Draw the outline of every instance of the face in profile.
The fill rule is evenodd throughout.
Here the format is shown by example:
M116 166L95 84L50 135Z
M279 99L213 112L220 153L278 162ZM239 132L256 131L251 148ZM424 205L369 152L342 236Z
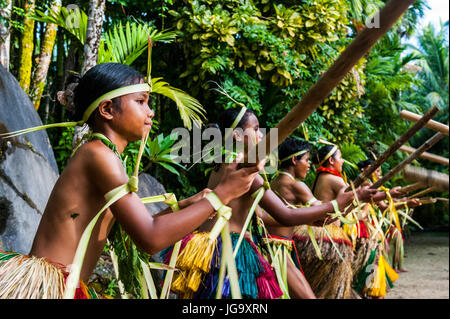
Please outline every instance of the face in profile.
M342 169L344 161L341 154L340 150L337 150L334 155L330 158L330 163L333 169L340 173L342 172Z
M254 114L249 114L246 124L242 128L242 132L235 131L235 135L234 136L237 142L243 142L244 147L246 153L252 147L258 143L262 140L263 136L262 132L260 131L259 122L257 118Z
M296 159L294 167L295 173L296 178L303 179L305 179L309 171L310 167L310 152L307 152L302 156L300 160Z

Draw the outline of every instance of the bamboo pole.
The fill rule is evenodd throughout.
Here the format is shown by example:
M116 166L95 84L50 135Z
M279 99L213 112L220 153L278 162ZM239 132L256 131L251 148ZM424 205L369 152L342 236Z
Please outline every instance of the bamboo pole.
M389 180L402 169L409 164L414 160L421 154L434 145L441 139L445 136L441 133L437 133L429 139L418 149L407 158L393 168L379 180L375 183L370 186L370 188L375 189L381 186Z
M427 123L426 127L440 132L448 136L449 136L449 126L433 120L432 120ZM399 113L402 118L412 122L414 122L418 121L421 117L421 116L412 112L404 110L403 110Z
M422 205L429 204L433 204L437 202L437 199L435 198L422 198L424 199L419 199L419 201Z
M449 159L444 157L433 154L432 153L424 152L418 157L428 160L441 164L448 166L449 166ZM412 153L417 150L415 148L404 145L402 146L401 146L399 150L400 150L407 153Z
M401 188L401 193L402 191L405 195L409 193L424 187L427 186L421 182L417 182L413 184L411 184L409 185Z
M437 190L437 188L435 187L430 187L417 193L407 197L407 199L411 199L419 197L429 193Z
M429 187L434 186L438 189L442 191L449 191L449 176L446 174L423 168L410 166L406 166L403 172L404 179L409 181L416 182L420 181Z
M359 60L364 57L374 44L386 33L390 30L393 25L402 15L415 0L390 0L377 15L379 22L379 26L372 28L366 26L356 37L329 69L322 76L314 86L312 86L304 97L278 124L275 128L277 136L277 146L267 142L271 140L272 130L255 146L256 150L251 150L250 154L256 154L256 163L268 155L283 141L314 112L317 108ZM243 165L255 165L255 163L248 163L248 159L244 159ZM259 152L257 148L264 148L263 152ZM259 154L264 153L264 157Z
M412 126L390 146L390 147L367 168L357 177L354 183L355 188L358 187L383 163L402 145L427 123L426 122L432 118L439 110L436 106L433 106L423 117ZM351 189L349 186L345 191L350 191ZM383 180L383 184L384 182L387 180Z
M445 201L443 202L447 205L449 205L449 199L445 198L437 197L438 198L434 198L438 201Z

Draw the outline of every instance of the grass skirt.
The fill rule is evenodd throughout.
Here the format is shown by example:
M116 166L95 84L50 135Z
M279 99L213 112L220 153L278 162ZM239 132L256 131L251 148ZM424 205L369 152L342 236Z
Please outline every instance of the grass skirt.
M353 291L352 286L353 273L351 267L354 256L352 247L352 243L342 228L334 225L325 225L326 229L333 240L334 244L338 249L343 259L343 261L339 255L322 227L311 226L317 242L320 248L323 259L319 259L308 234L307 225L302 225L295 228L293 239L294 239L299 252L300 260L305 276L317 298L326 299L342 299L355 298L356 296Z
M180 253L177 259L176 267L179 271L175 271L174 278L171 288L180 298L187 299L210 299L215 298L219 275L222 242L220 236L213 242L209 242L208 233L202 232L186 236L182 241L180 249ZM251 241L245 237L239 248L235 261L238 273L240 290L243 298L252 299L274 299L280 297L282 293L274 274L270 266ZM223 298L231 298L230 288L228 279L226 276L222 292ZM170 260L172 249L170 248L162 253L165 264ZM238 240L240 234L234 233L230 233L234 248Z
M48 262L43 258L23 255L15 252L0 252L0 299L62 299L68 273L64 271L64 266ZM88 295L87 288L82 282L80 288L77 288L75 299L86 299Z

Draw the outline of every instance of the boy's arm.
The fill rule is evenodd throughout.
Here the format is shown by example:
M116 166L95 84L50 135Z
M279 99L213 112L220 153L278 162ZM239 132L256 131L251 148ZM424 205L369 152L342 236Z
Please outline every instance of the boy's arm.
M209 217L215 212L208 200L204 198L181 210L154 218L149 214L137 194L133 193L128 193L109 207L116 219L139 247L150 254L156 253L176 242L197 228ZM99 152L92 157L89 162L88 175L98 190L98 195L102 196L113 189L129 182L125 171L117 157L109 150L105 152ZM256 168L245 168L237 170L237 162L228 165L224 181L213 190L225 205L232 199L248 191L258 171Z
M297 182L292 184L292 191L296 199L300 202L304 204L308 203L308 202L314 198L315 198L312 192L306 184L302 182Z
M308 207L304 207L295 209L287 208L275 193L269 189L265 191L264 195L260 202L260 206L264 209L281 224L285 226L292 226L305 224L309 224L315 221L323 219L327 216L327 213L335 211L331 203L327 203L320 205ZM353 195L350 191L341 195L337 200L340 209L347 206L353 199ZM263 180L261 176L257 176L254 181L251 188L251 193L263 186Z

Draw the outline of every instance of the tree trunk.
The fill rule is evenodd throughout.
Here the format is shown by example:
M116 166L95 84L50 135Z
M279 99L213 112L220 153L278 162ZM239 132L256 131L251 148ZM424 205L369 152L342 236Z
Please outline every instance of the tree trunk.
M12 6L12 0L5 0L4 7L0 7L0 63L7 71L9 70L10 52L10 22Z
M40 101L43 93L46 82L45 80L47 76L48 71L52 56L52 53L55 42L57 31L57 25L50 23L46 25L45 33L41 45L39 60L33 75L33 79L29 95L36 110L38 110L40 105ZM60 9L61 5L61 0L52 0L51 5L51 9L58 13Z
M90 0L90 6L88 15L88 19L86 35L86 40L84 48L84 57L82 69L81 73L84 74L91 68L97 64L99 47L102 25L104 17L105 4L105 0Z
M86 35L86 40L84 48L84 58L81 73L82 75L88 71L91 68L97 64L99 47L102 25L104 17L105 4L105 0L90 0L90 6L88 16L87 28ZM79 145L82 139L83 135L88 132L87 126L80 127L76 126L74 130L74 134L72 144L74 148Z
M35 21L28 17L33 13L35 6L35 0L26 0L24 9L26 16L24 20L24 28L21 39L21 51L19 65L19 70L18 77L19 83L23 90L28 94L30 86L31 79L32 61L32 57L34 46L33 40L34 36L34 29Z

